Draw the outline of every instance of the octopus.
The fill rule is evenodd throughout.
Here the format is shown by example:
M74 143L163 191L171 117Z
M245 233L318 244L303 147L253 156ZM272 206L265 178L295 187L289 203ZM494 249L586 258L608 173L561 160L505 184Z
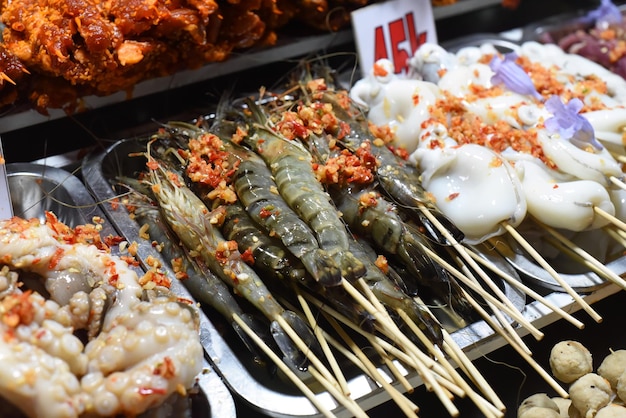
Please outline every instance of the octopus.
M80 241L49 213L47 223L15 217L0 222L0 360L4 366L0 369L0 395L30 417L135 416L163 403L169 396L177 393L183 395L192 387L202 368L204 351L199 338L199 321L194 307L176 297L154 273L140 276L128 262L99 245Z
M626 97L626 84L622 78L583 57L563 52L557 46L526 42L510 53L503 54L490 44L468 47L452 53L435 44L422 44L409 61L410 69L407 74L397 74L392 63L385 59L378 60L369 73L351 87L350 96L366 113L369 121L376 126L389 129L394 135L393 146L405 148L410 160L422 172L422 186L434 197L437 207L454 222L465 235L465 242L474 244L502 234L504 225L517 227L529 216L549 226L574 232L595 230L609 224L605 217L595 216L598 209L620 218L622 198L616 194L612 182L626 176L613 153L623 154L621 131L626 115L623 104Z

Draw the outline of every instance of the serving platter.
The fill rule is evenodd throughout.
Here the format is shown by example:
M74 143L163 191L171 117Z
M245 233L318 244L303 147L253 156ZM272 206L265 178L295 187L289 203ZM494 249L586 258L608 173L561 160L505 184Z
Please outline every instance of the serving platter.
M11 163L6 165L8 183L11 194L14 215L27 219L35 218L45 222L45 213L49 211L55 214L60 221L71 227L98 222L102 226L101 237L118 235L111 222L106 222L106 217L101 207L78 177L65 169L34 163ZM196 377L197 385L190 392L189 399L180 398L167 403L161 409L145 412L141 417L179 418L185 416L219 417L232 418L236 416L235 404L231 394L219 376L213 369L208 360L204 358L203 371ZM173 286L173 291L182 298L189 298L186 288ZM105 220L104 224L99 222Z
M254 365L249 355L229 332L224 330L224 321L212 311L206 309L202 322L203 345L216 370L236 397L266 415L280 417L315 417L321 415L306 398L290 383L271 375ZM146 138L121 140L102 152L91 154L83 161L82 174L87 187L98 201L105 202L115 198L119 192L116 187L118 176L132 176L143 169L145 162L142 157L128 156L145 150ZM351 396L366 410L389 400L389 395L384 389L353 367L347 367L347 377ZM499 343L493 344L494 334L490 327L481 321L453 332L452 337L457 340L461 348L466 348L476 356L485 354L491 345L494 350ZM131 217L123 205L113 206L103 203L103 210L120 234L130 242L141 242L139 231L141 227ZM316 395L336 416L350 416L349 412L335 401L328 392L318 389ZM505 293L518 309L523 310L526 302L524 294L503 283ZM139 258L157 257L162 259L162 255L150 245L140 245ZM405 369L401 364L396 364L412 385L418 386L422 383L418 375ZM382 366L379 371L391 379L389 371ZM170 266L169 260L163 260L163 266ZM310 382L310 377L304 375L303 380ZM499 257L496 253L490 257Z

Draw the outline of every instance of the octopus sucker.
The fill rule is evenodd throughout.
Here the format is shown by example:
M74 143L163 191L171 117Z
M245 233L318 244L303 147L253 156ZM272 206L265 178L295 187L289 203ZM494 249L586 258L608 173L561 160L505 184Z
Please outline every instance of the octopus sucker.
M136 271L120 258L103 249L87 243L78 242L60 232L56 225L16 217L0 222L0 326L0 359L4 365L0 371L0 395L29 417L136 416L162 403L172 394L185 392L192 387L202 369L204 352L199 339L199 322L194 307L182 302L166 288L145 290ZM41 276L48 292L45 296L22 284L20 274L35 273Z

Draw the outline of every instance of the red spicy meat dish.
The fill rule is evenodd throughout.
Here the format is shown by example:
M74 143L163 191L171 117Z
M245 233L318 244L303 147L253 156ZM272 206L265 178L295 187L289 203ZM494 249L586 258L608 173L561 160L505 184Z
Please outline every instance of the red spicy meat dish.
M66 106L78 97L87 94L105 95L129 89L138 82L146 79L169 75L182 69L196 68L204 64L224 60L235 50L262 44L273 44L276 39L276 30L293 20L300 20L312 27L336 30L349 23L349 11L365 4L368 0L232 0L226 1L206 0L0 0L0 20L4 28L0 45L0 106L14 103L19 97L26 98L39 109Z

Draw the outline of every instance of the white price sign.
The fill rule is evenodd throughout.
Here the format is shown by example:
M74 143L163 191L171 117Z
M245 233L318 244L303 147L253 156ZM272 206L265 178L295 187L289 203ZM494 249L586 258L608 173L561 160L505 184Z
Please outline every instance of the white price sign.
M437 43L436 32L432 8L431 0L388 0L383 2L373 4L356 10L351 13L352 24L361 70L364 76L368 73L378 59L386 58L393 62L397 74L406 72L408 64L407 63L419 46L426 42Z

